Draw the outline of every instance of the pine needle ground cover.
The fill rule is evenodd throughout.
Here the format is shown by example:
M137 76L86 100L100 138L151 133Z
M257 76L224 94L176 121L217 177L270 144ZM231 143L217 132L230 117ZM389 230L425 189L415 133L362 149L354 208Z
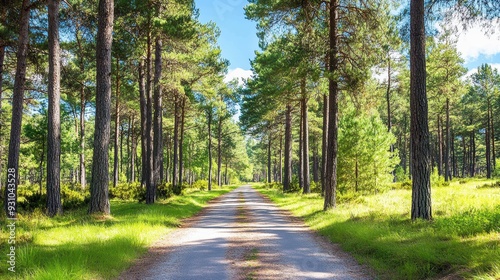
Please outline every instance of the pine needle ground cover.
M184 196L175 196L153 205L149 205L128 201L111 201L111 217L88 216L85 209L79 209L68 212L62 216L51 219L40 213L35 213L25 216L21 216L17 222L16 243L16 273L7 272L7 263L3 260L0 266L0 279L111 279L117 276L135 260L147 251L148 247L162 236L180 225L182 219L192 216L201 210L208 201L232 190L234 186L210 191L188 191ZM0 249L2 260L6 259L8 234L5 221L1 221Z
M255 187L284 209L291 211L293 215L302 218L308 226L335 242L341 244L344 250L352 253L359 261L372 267L381 279L423 279L449 277L448 279L500 279L500 189L499 184L492 181L480 181L460 182L456 181L447 187L437 187L432 189L434 221L430 222L419 221L415 222L410 221L411 190L392 190L384 193L355 197L349 195L347 200L341 197L336 209L323 213L323 199L319 194L303 195L295 193L283 194L280 190L259 186Z

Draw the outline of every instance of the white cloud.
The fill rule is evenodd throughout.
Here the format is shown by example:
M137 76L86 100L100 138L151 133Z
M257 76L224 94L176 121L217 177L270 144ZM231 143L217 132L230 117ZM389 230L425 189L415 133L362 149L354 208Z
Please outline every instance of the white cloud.
M229 82L235 79L237 79L239 84L242 85L246 79L252 77L253 73L251 70L245 70L241 68L237 68L235 69L229 70L224 79L224 82L228 83Z
M498 33L494 34L486 35L484 29L478 24L473 25L465 31L463 30L457 22L453 22L452 25L458 26L459 32L457 35L457 49L462 55L466 62L474 61L476 59L481 55L485 55L487 56L494 55L500 52L500 37ZM493 21L491 24L494 25Z

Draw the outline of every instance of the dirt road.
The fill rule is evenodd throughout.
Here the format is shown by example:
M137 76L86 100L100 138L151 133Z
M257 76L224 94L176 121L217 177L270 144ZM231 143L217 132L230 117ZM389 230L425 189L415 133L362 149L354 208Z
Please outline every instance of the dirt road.
M205 280L240 279L371 279L364 269L336 246L328 243L309 230L299 222L293 220L285 213L265 199L249 186L243 186L225 195L209 205L200 215L190 221L182 228L167 236L152 247L149 253L122 275L119 279L201 279Z

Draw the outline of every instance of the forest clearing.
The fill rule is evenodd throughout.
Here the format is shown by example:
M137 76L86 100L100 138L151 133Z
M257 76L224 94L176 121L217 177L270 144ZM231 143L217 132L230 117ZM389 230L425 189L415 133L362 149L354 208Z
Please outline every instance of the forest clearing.
M500 279L500 155L498 151L500 135L500 1L480 0L236 0L135 0L6 0L0 5L0 202L0 277L18 279L87 279L142 278L141 272L151 279L201 277L205 268L217 272L210 277L226 279L370 279ZM187 226L171 235L186 232L174 247L168 235L184 221ZM126 274L139 261L146 259L153 269ZM163 240L166 244L156 260L146 258Z

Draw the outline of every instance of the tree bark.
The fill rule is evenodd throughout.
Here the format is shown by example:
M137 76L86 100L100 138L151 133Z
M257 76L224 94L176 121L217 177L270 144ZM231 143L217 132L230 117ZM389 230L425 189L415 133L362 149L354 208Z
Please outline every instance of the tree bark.
M154 171L153 174L153 178L154 192L156 192L156 187L160 184L161 180L161 165L163 157L163 149L162 118L162 114L163 110L162 105L162 89L160 84L162 73L162 40L159 34L156 39L155 48L155 65L154 88L154 125L153 123L154 131L154 140L153 147L154 145L153 164Z
M272 142L271 137L271 133L270 131L268 137L267 154L267 167L268 171L267 182L268 183L270 184L272 181L272 175L271 164L272 166L271 159L271 146Z
M136 155L136 151L137 147L136 147L135 128L135 116L133 115L132 114L131 121L130 135L131 139L131 157L130 155L131 160L130 165L131 163L130 170L130 182L135 182L135 167Z
M3 40L0 39L0 127L3 127L3 115L2 106L3 86L3 75L5 52L5 47ZM3 155L3 134L0 133L0 199L3 195L3 182L1 179L1 175L3 172L3 159L2 161Z
M284 156L284 168L283 189L284 192L290 191L291 187L292 175L292 118L291 114L292 108L290 104L287 104L286 108L285 125L285 142L284 146L285 151Z
M49 52L49 71L48 94L48 126L47 149L47 214L51 217L62 213L62 208L60 190L60 163L61 143L60 120L60 59L59 36L59 0L48 0L48 7L49 26L48 30Z
M140 99L141 133L141 184L143 187L146 186L147 176L147 101L145 84L144 65L143 59L139 61L139 89Z
M146 204L154 204L156 197L156 189L154 183L154 162L153 155L154 157L153 128L153 98L151 85L152 67L152 57L151 50L152 46L151 39L151 35L148 31L147 42L147 59L146 63L147 67L146 72L146 159L146 164L147 168L146 177Z
M442 124L442 120L440 115L438 115L437 124L438 122L437 137L437 142L438 162L438 173L441 177L443 174L443 145Z
M310 179L309 144L309 138L308 115L308 110L307 99L305 96L305 80L303 80L302 85L303 96L302 101L302 112L303 118L302 116L303 121L302 121L303 151L302 159L303 163L303 193L307 194L310 193Z
M329 45L330 43L329 64L329 101L328 128L327 151L327 158L325 188L324 211L336 207L337 172L338 139L338 100L339 88L337 79L333 76L338 70L338 55L339 51L338 46L338 27L337 25L339 0L332 0L330 3Z
M211 149L212 143L211 130L212 116L212 112L211 108L209 109L208 110L207 118L208 126L208 164L209 168L208 173L208 190L211 191L212 189L212 147Z
M486 176L489 180L490 179L492 175L491 154L491 135L490 137L491 129L491 125L490 127L491 121L490 109L491 107L491 102L488 98L487 103L487 112L486 133L485 137L486 141Z
M172 171L172 180L173 190L175 194L179 195L182 192L181 187L177 180L178 176L178 165L179 135L179 103L178 99L179 99L178 93L175 93L174 102L174 125L173 144L173 148Z
M445 161L445 181L449 181L452 179L452 175L450 167L450 158L451 144L452 138L450 134L450 128L451 124L450 123L450 114L449 109L450 101L448 97L446 100L446 140Z
M80 88L80 132L79 136L80 144L79 166L80 184L82 190L86 189L86 178L85 155L85 113L86 109L85 86L83 81Z
M218 186L222 186L221 178L222 166L221 168L222 160L222 146L221 148L222 142L222 116L219 115L218 122L217 141L217 182Z
M410 100L411 122L411 149L412 181L412 200L411 219L420 219L432 220L431 195L430 174L431 170L430 161L429 133L428 124L428 108L426 90L426 77L425 44L424 4L424 0L411 0L410 13L410 39L411 43L410 56Z
M183 181L183 169L184 165L183 148L184 136L185 128L184 130L185 124L185 112L186 100L186 96L183 96L181 102L180 110L181 110L180 122L180 126L179 149L179 168L178 166L179 172L179 178L178 180L180 188L182 189Z
M114 13L114 0L99 0L97 41L96 52L97 67L96 78L96 105L95 128L93 157L91 190L90 188L91 197L89 213L97 213L110 214L110 207L108 194L109 182L109 157L108 152L110 137L110 118L111 96L111 55L112 37Z
M113 177L113 187L116 187L119 179L119 170L118 166L119 162L119 155L118 151L119 147L120 131L120 112L119 108L120 90L120 69L119 60L117 57L116 62L116 78L115 101L115 124L114 147L114 154Z
M20 141L22 121L23 102L25 86L26 66L26 59L28 54L29 32L30 0L23 0L22 5L19 24L19 30L16 71L14 84L12 106L12 112L8 159L5 189L4 204L7 218L15 218L18 214L14 211L9 210L9 206L17 205L17 189L19 177L19 172L18 168L20 148ZM12 194L10 198L8 194Z

